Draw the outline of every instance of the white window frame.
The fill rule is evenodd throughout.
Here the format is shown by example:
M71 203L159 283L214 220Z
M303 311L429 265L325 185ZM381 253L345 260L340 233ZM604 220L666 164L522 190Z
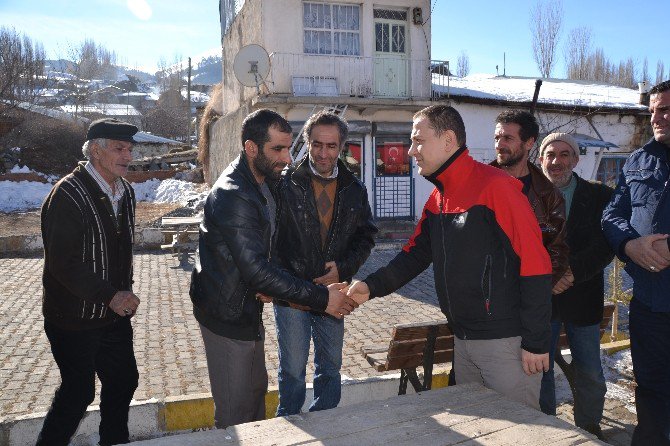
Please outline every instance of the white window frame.
M354 4L307 1L303 3L303 53L308 54L342 56L360 56L361 50L360 27L360 20L361 8L359 4ZM330 8L330 20L328 27L318 28L305 26L305 8L309 6L320 6ZM335 28L335 23L333 9L338 6L348 7L358 11L358 29ZM308 51L307 42L307 34L311 32L318 33L328 33L330 48L319 48L319 42L315 51ZM353 34L357 43L351 52L336 52L335 38L339 34Z

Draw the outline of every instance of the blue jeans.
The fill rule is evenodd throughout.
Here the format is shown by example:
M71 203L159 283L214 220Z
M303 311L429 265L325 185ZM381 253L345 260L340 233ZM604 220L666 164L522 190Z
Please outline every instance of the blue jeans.
M313 411L335 408L339 403L341 395L341 384L340 371L342 363L342 354L344 331L344 320L331 317L327 315L316 314L274 304L277 335L279 348L279 369L278 373L279 403L276 416L285 416L299 413L304 403L306 395L305 375L310 346L310 338L314 343L314 360L315 372L313 382L314 399L308 410Z
M638 423L635 429L631 445L670 445L670 312L653 312L645 305L633 298L630 305L629 322L633 370L637 385L635 392L636 407Z
M583 428L599 425L602 418L605 396L607 389L600 359L600 341L599 324L584 326L577 326L571 323L564 323L572 358L571 366L574 372L574 419L577 426ZM550 415L556 415L556 403L554 373L554 358L562 324L559 320L551 322L552 333L550 351L550 370L543 374L540 393L540 407L543 412Z

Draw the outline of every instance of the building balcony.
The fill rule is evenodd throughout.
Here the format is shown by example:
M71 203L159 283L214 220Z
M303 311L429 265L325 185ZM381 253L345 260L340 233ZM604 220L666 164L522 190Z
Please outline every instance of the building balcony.
M278 96L293 97L297 100L301 97L312 97L316 102L337 99L341 102L360 101L364 99L370 101L396 103L409 100L413 102L429 101L440 96L447 86L449 76L431 76L436 72L448 73L448 62L391 57L336 56L308 54L272 53L270 57L271 63L270 73L266 81L268 96ZM446 85L434 84L437 78Z

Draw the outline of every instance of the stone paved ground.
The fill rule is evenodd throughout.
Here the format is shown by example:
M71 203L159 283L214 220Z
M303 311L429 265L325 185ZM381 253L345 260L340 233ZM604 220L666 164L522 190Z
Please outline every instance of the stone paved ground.
M142 300L140 310L134 320L136 356L140 373L140 384L135 394L135 400L209 392L207 369L202 342L197 324L192 316L188 292L190 265L184 267L171 255L158 252L140 252L135 257L135 291ZM43 331L43 319L41 315L41 258L0 258L0 276L4 280L0 295L0 378L0 418L10 418L47 409L59 380L58 370L51 356L48 343ZM360 355L362 345L387 344L393 324L425 321L443 318L434 295L431 267L426 272L392 295L370 301L347 318L342 374L356 379L377 374ZM275 329L270 305L265 307L264 316L266 327L266 355L270 385L276 384L277 355ZM630 428L634 417L618 402L608 400L608 414L615 424L621 424L610 429L610 434L622 437L615 444L627 445L630 440L625 428ZM358 275L363 276L389 261L396 251L375 251ZM561 408L561 417L570 421L571 406Z

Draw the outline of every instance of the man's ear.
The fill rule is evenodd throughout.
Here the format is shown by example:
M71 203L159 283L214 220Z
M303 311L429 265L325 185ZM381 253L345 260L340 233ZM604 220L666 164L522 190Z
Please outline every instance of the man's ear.
M530 137L527 141L523 142L523 146L526 151L530 151L533 147L535 143L536 139L532 137Z
M445 144L445 149L448 153L455 152L459 148L458 145L456 136L453 130L450 129L443 132L443 140Z
M244 144L244 150L248 158L255 158L258 152L258 146L251 140L246 140Z

